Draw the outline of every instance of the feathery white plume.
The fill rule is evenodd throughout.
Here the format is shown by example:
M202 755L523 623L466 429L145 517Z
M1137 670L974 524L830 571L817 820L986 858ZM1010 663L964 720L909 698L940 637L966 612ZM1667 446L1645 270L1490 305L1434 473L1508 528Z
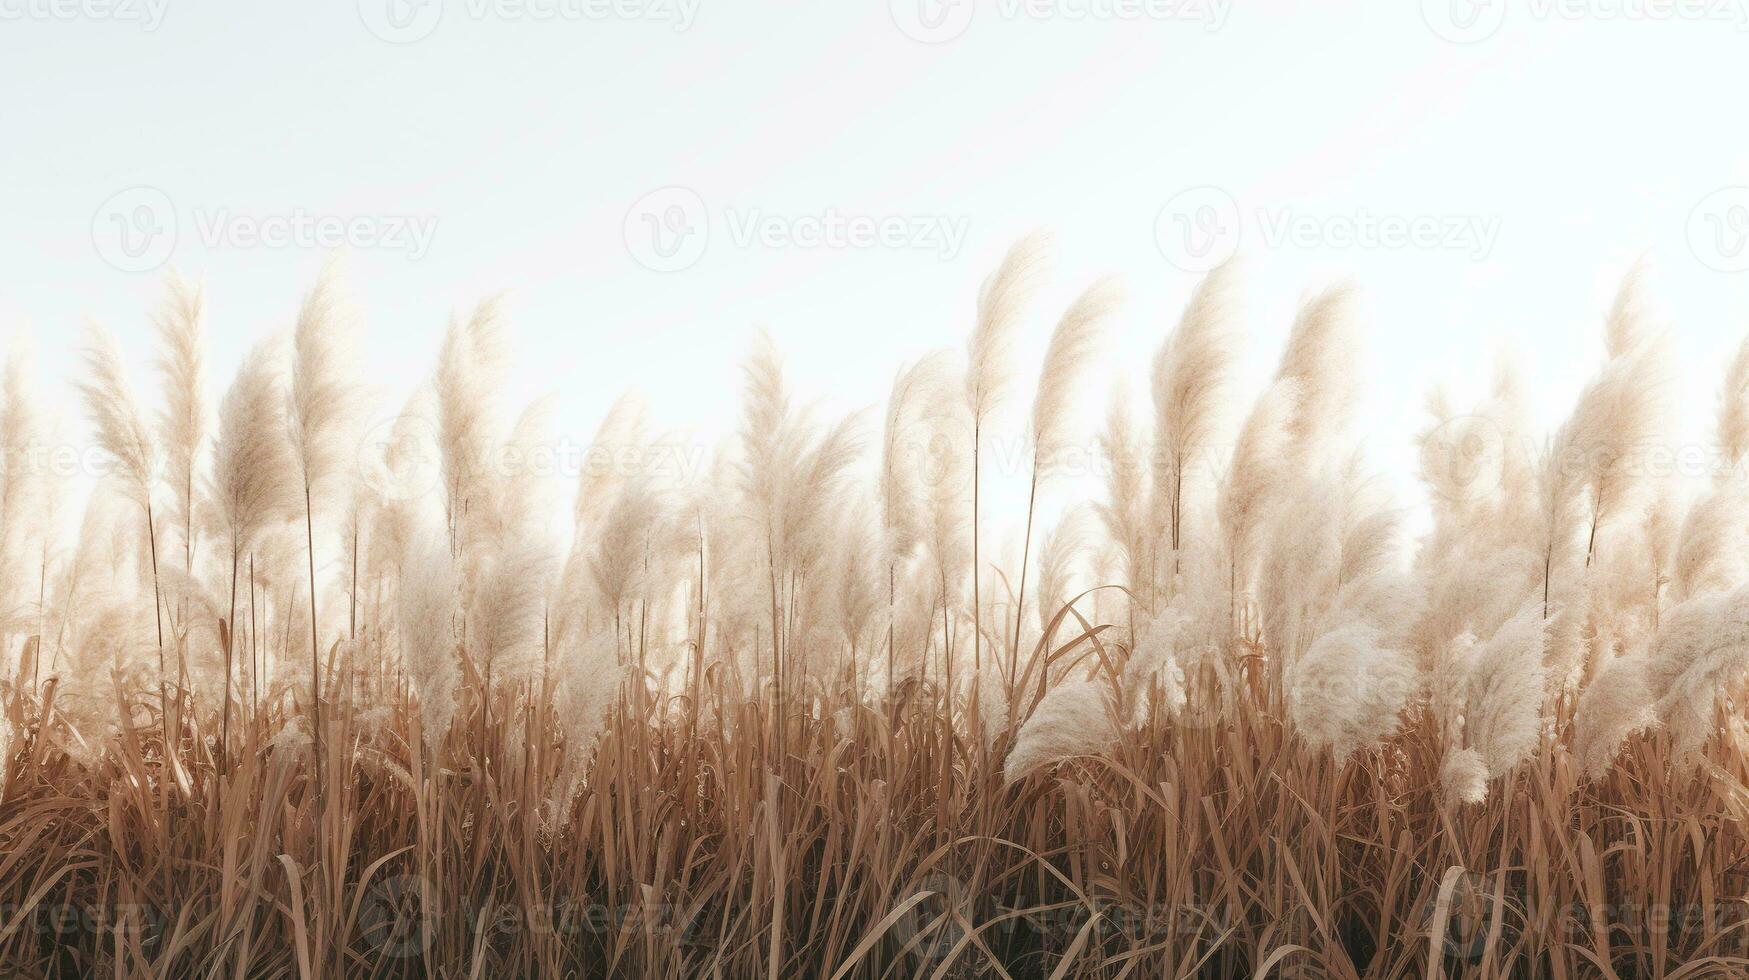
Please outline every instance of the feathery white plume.
M1315 748L1332 751L1339 765L1356 751L1376 744L1397 731L1402 711L1419 684L1419 675L1410 657L1385 647L1379 629L1362 622L1347 622L1321 634L1300 657L1290 663L1284 675L1289 715L1297 732Z
M1232 371L1239 352L1239 336L1235 328L1237 296L1235 269L1231 262L1221 265L1202 280L1185 309L1176 328L1160 346L1153 363L1152 385L1157 445L1153 453L1153 533L1166 536L1162 547L1175 553L1183 548L1188 495L1199 491L1213 473L1212 454L1221 437L1226 420L1223 407L1232 387Z
M447 542L434 535L411 545L401 567L398 608L402 653L412 685L419 697L424 741L433 751L447 733L457 708L456 693L460 681L459 644L454 618L460 585Z
M1649 655L1646 672L1648 688L1658 716L1670 730L1678 754L1696 753L1714 729L1714 709L1720 696L1736 690L1749 668L1749 585L1727 592L1713 592L1693 597L1671 609L1663 618Z
M975 425L981 425L998 404L1009 382L1011 350L1020 315L1034 292L1048 257L1050 238L1042 233L1034 233L1013 245L998 268L984 283L979 293L976 322L967 347L969 362L965 382L966 402Z
M1647 679L1647 662L1643 655L1616 656L1602 667L1580 694L1575 712L1573 751L1584 774L1597 779L1607 771L1629 737L1658 723Z
M1036 770L1074 756L1099 754L1107 749L1116 736L1106 685L1085 679L1072 679L1056 685L1047 693L1021 727L1004 765L1006 784L1011 785Z

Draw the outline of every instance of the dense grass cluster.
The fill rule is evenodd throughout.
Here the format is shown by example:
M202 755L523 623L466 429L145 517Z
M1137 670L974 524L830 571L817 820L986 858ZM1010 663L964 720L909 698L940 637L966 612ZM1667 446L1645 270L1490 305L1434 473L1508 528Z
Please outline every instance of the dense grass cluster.
M1467 413L1435 397L1421 455L1433 522L1413 543L1355 450L1352 291L1333 287L1307 299L1262 393L1235 389L1237 275L1224 267L1200 283L1150 368L1151 420L1137 421L1121 388L1097 438L1077 418L1118 289L1095 283L1057 321L1019 437L1027 507L1016 554L989 548L986 473L1011 394L1009 354L1049 251L1039 236L1017 243L977 296L969 344L903 368L881 419L820 420L793 404L775 352L762 340L748 361L740 432L695 473L626 399L601 424L575 473L574 507L556 506L529 466L555 443L545 403L501 413L504 316L492 300L450 324L429 383L386 419L370 405L350 346L355 320L331 273L310 292L290 336L258 345L213 407L203 391L204 294L175 279L158 314L161 409L141 408L114 343L94 331L80 388L105 465L75 532L27 360L12 358L0 400L0 973L182 977L645 976L655 977L1716 976L1749 971L1749 774L1740 706L1749 662L1749 344L1728 367L1703 480L1673 472L1667 343L1631 276L1605 320L1605 357L1567 420L1546 436L1530 429L1511 370ZM1092 456L1106 485L1094 501L1063 470Z

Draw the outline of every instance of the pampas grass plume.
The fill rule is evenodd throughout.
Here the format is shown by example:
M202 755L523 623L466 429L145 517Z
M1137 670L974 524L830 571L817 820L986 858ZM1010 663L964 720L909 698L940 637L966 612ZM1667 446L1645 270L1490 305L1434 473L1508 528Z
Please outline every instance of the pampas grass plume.
M1086 679L1073 679L1054 686L1037 705L1020 729L1004 764L1005 782L1010 785L1039 769L1075 756L1099 754L1105 750L1116 736L1106 685Z
M1379 630L1362 622L1350 621L1320 634L1300 657L1288 664L1284 677L1289 717L1296 731L1315 749L1332 752L1339 766L1358 751L1375 745L1398 730L1402 711L1419 684L1419 673L1410 657L1385 647Z

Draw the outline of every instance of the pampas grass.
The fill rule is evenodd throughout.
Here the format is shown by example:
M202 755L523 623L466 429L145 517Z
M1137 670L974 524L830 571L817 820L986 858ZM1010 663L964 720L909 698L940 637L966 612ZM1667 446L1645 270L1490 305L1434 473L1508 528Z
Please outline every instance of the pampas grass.
M332 484L352 471L346 464L352 425L355 419L357 393L350 379L349 315L339 291L335 269L329 266L306 297L293 332L291 382L286 394L286 427L295 472L301 486L304 508L306 561L309 574L310 674L310 716L318 766L323 756L322 672L318 618L318 593L315 574L314 510L317 499L345 496Z
M1152 393L1156 416L1156 447L1153 463L1153 525L1168 535L1165 545L1172 559L1167 593L1175 586L1185 540L1188 493L1200 490L1199 483L1213 472L1210 457L1221 439L1221 427L1228 408L1233 365L1238 352L1238 339L1232 323L1236 301L1235 271L1230 261L1210 273L1199 285L1178 324L1158 350L1153 364ZM1159 601L1158 590L1150 576L1150 606ZM1150 542L1151 552L1158 556L1162 542ZM1157 575L1159 560L1150 561Z
M984 282L978 297L976 322L967 345L968 364L965 375L965 397L971 432L971 551L974 669L980 669L983 634L981 615L983 593L980 582L980 525L979 508L983 430L1009 386L1011 348L1021 312L1036 287L1050 244L1049 237L1037 232L1012 246L1000 267Z
M1363 621L1345 622L1320 634L1300 657L1289 663L1284 676L1288 714L1296 732L1319 751L1330 751L1340 764L1358 750L1376 745L1397 731L1400 715L1419 683L1415 667L1408 657L1387 647L1379 630Z
M166 405L148 427L111 341L93 338L79 389L110 470L67 541L49 512L66 491L30 461L54 427L23 354L8 362L0 416L0 972L32 976L715 976L719 977L1690 976L1744 972L1739 871L1748 860L1749 572L1742 482L1725 471L1691 499L1642 464L1665 443L1670 356L1637 273L1602 318L1603 359L1566 421L1545 434L1526 417L1526 385L1505 369L1470 413L1438 394L1419 450L1432 518L1423 536L1354 447L1356 289L1315 290L1297 313L1275 374L1254 392L1237 383L1236 278L1225 268L1196 285L1151 365L1152 424L1131 417L1124 371L1093 368L1094 339L1122 315L1101 283L1037 333L1048 352L1028 414L1000 412L1045 247L1036 237L1016 245L982 291L967 355L934 352L896 374L877 436L865 447L860 414L828 419L796 394L769 337L754 341L736 434L683 479L662 462L697 455L623 398L593 430L568 508L533 465L570 425L542 400L500 416L510 318L490 299L449 326L431 379L363 445L350 319L329 271L308 296L290 341L267 339L244 355L210 426L201 397L203 293L172 279L156 322ZM1031 438L1031 486L1053 491L1001 549L987 548L980 447L1011 434ZM1050 478L1091 394L1111 396L1101 444L1104 485ZM1745 456L1744 354L1727 367L1716 430L1726 471ZM158 510L178 545L160 565Z
M1104 686L1093 681L1078 679L1059 683L1043 698L1020 730L1013 747L1002 766L1009 785L1044 766L1079 756L1091 756L1101 754L1116 737L1111 706Z
M196 522L198 484L204 440L208 434L207 407L203 390L205 297L203 286L188 284L174 274L169 278L165 299L154 320L160 347L158 366L163 382L165 401L159 420L160 436L165 453L168 476L173 485L175 509L171 519L181 524L185 572L192 572L197 531Z
M1461 750L1474 754L1490 780L1501 778L1530 756L1539 745L1543 723L1542 707L1547 687L1542 660L1546 626L1539 606L1531 602L1501 626L1486 641L1466 644L1441 682L1448 686L1444 694L1456 700L1453 722L1461 732ZM1464 788L1456 794L1470 802L1479 802L1481 795L1466 777Z
M167 679L165 669L161 593L158 577L157 528L152 501L159 462L158 450L144 423L118 349L110 335L93 325L89 331L84 351L87 377L78 383L99 446L116 465L115 484L142 508L150 554L154 618L157 642L158 678L162 725L169 726Z
M239 573L247 556L268 526L292 512L295 498L294 467L289 445L281 436L283 421L283 384L279 362L281 353L279 344L265 341L249 353L221 402L210 492L229 561L229 603L225 619L224 744L228 753L229 718L239 621L237 615ZM252 683L257 672L251 663Z
M436 535L411 543L402 562L401 583L398 591L401 656L420 707L420 728L426 748L433 750L445 739L457 708L457 690L460 679L459 642L455 612L459 583L447 541Z
M1677 752L1693 757L1715 729L1714 712L1718 698L1739 692L1749 667L1749 586L1726 592L1712 592L1696 596L1672 608L1665 617L1646 662L1647 684L1658 717L1670 731Z
M54 486L50 470L42 456L47 447L28 352L21 344L6 361L0 405L0 606L8 615L26 605L37 607L38 618L46 587L47 557L54 533L52 514L60 488ZM31 671L33 683L38 672L33 662Z
M1075 389L1097 352L1102 324L1111 316L1121 298L1116 283L1109 280L1092 285L1075 300L1061 318L1048 343L1033 406L1032 428L1033 454L1017 594L1015 598L1016 613L1008 666L1007 686L1013 687L1018 667L1034 515L1040 483L1054 471L1068 440Z

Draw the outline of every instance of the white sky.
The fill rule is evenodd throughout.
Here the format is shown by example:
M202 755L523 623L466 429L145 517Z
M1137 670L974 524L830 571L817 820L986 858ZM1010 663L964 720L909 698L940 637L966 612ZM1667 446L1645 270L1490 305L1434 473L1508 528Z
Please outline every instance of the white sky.
M519 341L516 396L555 392L562 431L582 442L620 390L640 388L659 422L712 436L733 430L743 356L755 324L767 325L785 352L797 394L835 411L879 404L901 362L965 339L977 284L1016 235L1041 226L1057 236L1057 272L1028 326L1023 391L1053 319L1077 290L1106 272L1124 275L1130 290L1113 361L1141 394L1147 358L1176 317L1196 277L1170 263L1155 234L1163 206L1233 201L1247 267L1248 379L1268 372L1302 291L1348 276L1363 288L1368 315L1363 426L1376 459L1404 485L1426 388L1443 377L1473 395L1503 344L1518 351L1543 423L1553 426L1598 357L1600 319L1619 276L1638 254L1651 258L1654 296L1678 338L1689 432L1702 433L1724 357L1749 327L1749 274L1726 271L1749 263L1749 143L1743 126L1749 43L1739 0L1340 3L1091 0L1016 7L1016 0L853 2L622 0L621 17L596 0L423 0L238 5L166 0L0 0L0 325L33 334L52 399L68 411L79 325L90 316L118 331L147 389L150 311L164 271L130 272L117 226L168 201L178 232L152 244L210 287L210 386L216 394L253 338L287 325L324 257L319 247L249 243L246 225L305 213L383 228L398 214L437 222L429 247L415 257L400 240L348 250L349 281L366 315L369 372L395 405L430 369L448 313L508 289ZM739 222L759 214L794 232L827 213L964 224L960 248L822 247L736 241ZM652 272L641 198L671 185L686 189L656 202L701 202L710 237L689 268ZM1349 245L1343 230L1374 216L1488 228L1490 248ZM938 22L956 36L924 44L896 26ZM1308 238L1272 241L1267 227L1286 212ZM1442 38L1475 14L1470 44ZM1103 407L1108 373L1088 398Z

